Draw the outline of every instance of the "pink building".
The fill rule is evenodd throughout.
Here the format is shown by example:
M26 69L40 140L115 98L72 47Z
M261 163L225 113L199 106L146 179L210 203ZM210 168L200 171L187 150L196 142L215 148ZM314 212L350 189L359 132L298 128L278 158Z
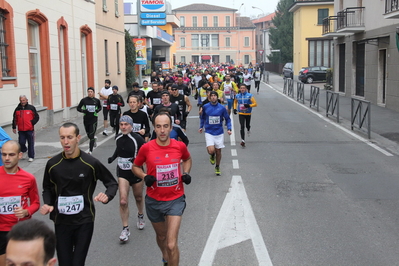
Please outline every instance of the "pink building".
M229 8L205 4L191 4L173 10L174 14L180 21L180 28L174 29L174 35L176 43L176 62L216 63L225 62L233 62L237 65L243 64L245 66L252 62L252 64L256 64L255 26L251 21L249 17L240 17L236 9Z

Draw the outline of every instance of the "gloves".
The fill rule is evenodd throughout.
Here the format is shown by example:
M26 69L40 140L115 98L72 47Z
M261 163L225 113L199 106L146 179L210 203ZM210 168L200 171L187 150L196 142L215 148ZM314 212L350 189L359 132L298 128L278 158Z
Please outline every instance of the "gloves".
M250 104L244 104L245 109L246 108L250 108Z
M113 157L109 157L108 160L108 164L111 164L114 160L114 158Z
M110 106L108 104L106 108L108 109L106 110L110 110Z
M236 116L237 114L237 109L234 109L233 112Z
M117 103L118 106L122 106L122 103L120 102Z
M185 184L189 185L191 182L191 176L189 174L186 174L182 175L182 180Z
M147 187L151 187L156 180L157 179L153 176L151 175L147 175L144 177L144 181Z

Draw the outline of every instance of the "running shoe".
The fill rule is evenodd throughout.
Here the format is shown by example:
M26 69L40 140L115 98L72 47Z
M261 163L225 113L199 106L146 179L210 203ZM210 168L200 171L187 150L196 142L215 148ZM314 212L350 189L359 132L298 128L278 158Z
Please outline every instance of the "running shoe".
M168 266L168 262L164 259L162 257L163 266Z
M249 129L247 132L248 138L251 134L251 131Z
M95 136L94 139L94 143L93 147L96 148L97 146L97 136Z
M220 168L221 167L217 166L215 168L215 174L218 176L222 175L221 174Z
M104 130L102 134L105 136L108 136L107 130Z
M137 227L139 230L143 230L145 226L145 224L144 215L142 214L143 215L138 215L138 218Z
M90 151L87 153L90 155L93 153Z
M124 242L128 241L130 234L129 228L124 228L121 233L119 238L120 240L120 241Z
M29 158L28 161L29 162L33 162L34 159L33 158Z
M245 148L245 142L243 141L239 144L244 148Z
M215 154L211 154L213 155L210 155L210 162L213 166L215 163Z

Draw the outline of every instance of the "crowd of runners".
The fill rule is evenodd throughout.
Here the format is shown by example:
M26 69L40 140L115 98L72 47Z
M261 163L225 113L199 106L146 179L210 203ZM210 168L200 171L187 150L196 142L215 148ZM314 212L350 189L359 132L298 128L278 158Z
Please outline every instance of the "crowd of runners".
M137 229L142 230L145 226L144 212L156 232L156 241L161 251L164 265L179 265L178 233L182 215L186 206L184 190L184 186L192 183L190 174L192 161L188 148L189 140L186 131L188 126L198 127L198 133L204 133L206 146L210 163L215 166L215 175L221 176L221 150L224 146L225 126L228 134L232 134L231 114L238 114L240 126L241 147L246 148L245 135L250 135L252 108L257 106L255 98L250 92L253 80L258 94L262 70L260 66L236 67L231 64L203 65L187 65L181 64L178 71L171 73L165 71L153 72L150 80L144 80L141 86L136 82L125 100L118 92L118 86L111 86L111 81L107 79L96 97L96 90L91 87L87 89L87 95L80 102L76 109L83 114L84 128L89 140L89 150L87 154L79 148L81 133L77 125L69 122L62 125L58 132L63 151L49 160L46 164L42 187L42 196L44 204L40 207L39 194L35 177L18 166L18 162L23 156L20 143L9 139L3 144L1 156L5 166L0 166L0 180L14 186L0 186L0 266L12 265L7 255L8 232L18 223L31 218L32 214L39 210L42 215L49 215L54 224L58 265L84 265L92 237L95 217L94 201L105 204L112 200L119 189L119 205L122 228L119 238L122 243L128 241L130 235L129 218L129 193L131 188L137 208ZM116 174L111 173L95 156L97 123L102 111L104 119L104 128L103 135L115 134L115 149L109 156L107 163L117 162ZM191 112L199 116L199 125L188 124L187 119ZM94 195L97 180L101 181L106 188L104 192ZM130 110L121 113L126 102ZM48 258L49 265L54 265L54 259ZM143 192L144 184L147 188L145 197Z

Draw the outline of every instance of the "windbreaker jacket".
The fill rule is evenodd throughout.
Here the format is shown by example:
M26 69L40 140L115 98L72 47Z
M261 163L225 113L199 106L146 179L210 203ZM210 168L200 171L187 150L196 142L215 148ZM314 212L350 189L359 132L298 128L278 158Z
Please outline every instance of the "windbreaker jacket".
M234 102L234 109L236 109L237 110L239 114L246 115L250 115L252 111L252 107L256 107L257 105L257 103L255 99L251 93L245 92L246 93L241 93L237 94L235 99ZM245 108L244 105L245 104L249 104L250 106L249 108Z
M34 106L27 103L24 107L20 104L19 103L15 110L13 115L12 128L15 129L18 127L18 131L32 131L34 130L34 126L39 120L39 116Z

